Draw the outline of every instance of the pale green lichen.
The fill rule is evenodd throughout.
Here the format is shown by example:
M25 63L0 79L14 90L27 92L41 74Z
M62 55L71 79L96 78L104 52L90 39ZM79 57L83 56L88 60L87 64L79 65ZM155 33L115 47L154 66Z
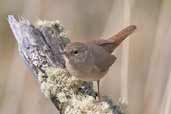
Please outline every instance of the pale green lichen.
M48 75L49 76L45 78L47 79L45 80L43 75L39 75L39 79L41 82L41 89L46 96L49 97L51 96L49 95L60 95L55 97L60 97L61 95L62 93L63 95L62 96L66 95L66 93L64 95L62 92L69 92L71 93L67 93L71 95L73 94L73 91L69 90L74 84L80 84L76 82L78 82L78 80L74 77L69 75L67 71L63 69L57 68L48 68L46 71L46 72ZM60 100L63 99L65 98L60 98ZM45 81L42 81L43 80Z
M74 96L70 103L71 104L67 106L65 110L64 114L113 114L113 111L109 104L106 102L99 102L95 101L95 99L94 98L90 96L82 97L75 96L75 98Z
M41 20L37 21L37 24L35 24L39 27L43 27L41 26L45 27L44 26L51 28L55 28L55 31L58 31L57 35L58 34L61 39L62 37L62 40L64 44L65 45L69 43L70 41L70 40L67 36L66 32L64 31L64 27L60 22L59 20L54 21ZM50 33L52 36L54 35ZM51 32L53 31L48 31Z
M48 76L45 80L43 75L39 75L39 76L38 80L39 79L41 83L41 89L42 91L45 95L46 96L50 98L50 97L55 96L62 105L68 103L69 100L73 98L71 97L76 94L77 92L78 94L78 90L81 85L82 83L83 85L83 81L81 81L72 76L70 76L66 70L58 68L48 68L46 71L46 72L48 75Z
M58 24L56 25L61 25L61 24L59 20L53 21L42 20L38 20L36 24L38 26L46 26L51 27L53 25Z
M111 104L106 100L105 100L102 102L97 102L95 98L95 97L92 96L85 92L80 91L80 88L82 85L83 87L86 82L78 80L78 79L73 76L70 75L65 69L57 68L47 68L46 70L46 74L49 76L45 77L42 73L39 74L39 78L38 78L41 83L41 89L42 91L45 95L46 96L50 98L53 97L54 99L54 96L59 103L59 106L62 110L63 114L121 114L121 109L118 108L118 107L114 109L113 105ZM95 90L90 91L93 93L94 91ZM113 111L115 110L116 112Z

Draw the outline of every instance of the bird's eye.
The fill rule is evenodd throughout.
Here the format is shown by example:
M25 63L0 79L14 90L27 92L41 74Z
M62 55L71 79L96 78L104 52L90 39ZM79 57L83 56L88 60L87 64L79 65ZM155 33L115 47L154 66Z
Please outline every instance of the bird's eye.
M76 50L72 52L75 54L78 54L78 51Z

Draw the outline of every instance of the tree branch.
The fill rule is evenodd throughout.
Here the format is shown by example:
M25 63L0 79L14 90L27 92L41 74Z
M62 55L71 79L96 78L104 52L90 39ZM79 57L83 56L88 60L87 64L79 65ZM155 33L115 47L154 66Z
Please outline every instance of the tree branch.
M48 21L39 21L39 24L35 26L33 25L27 20L23 18L16 20L14 16L8 16L8 21L17 41L20 55L23 57L24 61L29 68L32 72L34 76L40 84L40 88L44 95L50 99L59 111L62 114L96 114L94 113L103 114L122 114L123 112L121 106L117 104L115 105L112 104L111 100L107 99L102 102L96 102L96 93L93 88L93 83L82 81L70 75L65 69L65 62L61 54L61 53L64 48L66 44L70 42L66 35L65 36L64 27L57 21L52 22Z

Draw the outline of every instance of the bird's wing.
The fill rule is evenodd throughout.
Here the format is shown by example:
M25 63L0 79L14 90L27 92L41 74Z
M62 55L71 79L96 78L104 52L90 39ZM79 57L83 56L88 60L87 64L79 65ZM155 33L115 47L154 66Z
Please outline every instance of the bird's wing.
M116 58L114 55L112 55L103 48L101 46L95 45L91 45L92 53L93 54L95 55L91 56L95 58L93 58L94 60L95 68L99 70L98 71L102 72L106 72L113 63L115 62Z
M96 62L96 66L100 71L101 72L106 72L113 63L115 62L116 58L114 55L109 55L111 56L107 58L109 59L105 60L105 59L101 61L101 64L100 62Z
M112 51L118 46L115 44L114 43L112 40L107 40L101 39L99 40L100 39L97 40L91 41L97 45L98 45L102 47L107 51L110 53L114 52Z

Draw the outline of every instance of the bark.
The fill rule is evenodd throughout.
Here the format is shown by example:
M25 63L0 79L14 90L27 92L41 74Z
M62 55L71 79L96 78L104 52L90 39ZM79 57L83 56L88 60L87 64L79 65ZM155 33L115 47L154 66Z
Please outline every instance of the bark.
M117 103L114 105L108 97L103 101L99 102L96 101L96 93L93 87L93 82L87 82L79 80L69 74L65 68L65 62L61 54L66 44L70 42L66 35L64 31L64 27L60 23L59 21L52 21L54 22L46 21L39 21L38 25L33 25L27 20L21 17L17 20L13 15L9 16L8 15L8 19L10 26L18 44L19 53L23 57L24 61L29 68L32 72L35 78L40 84L40 88L44 95L50 99L56 107L61 114L92 114L96 113L101 114L121 114L125 112L121 105Z

